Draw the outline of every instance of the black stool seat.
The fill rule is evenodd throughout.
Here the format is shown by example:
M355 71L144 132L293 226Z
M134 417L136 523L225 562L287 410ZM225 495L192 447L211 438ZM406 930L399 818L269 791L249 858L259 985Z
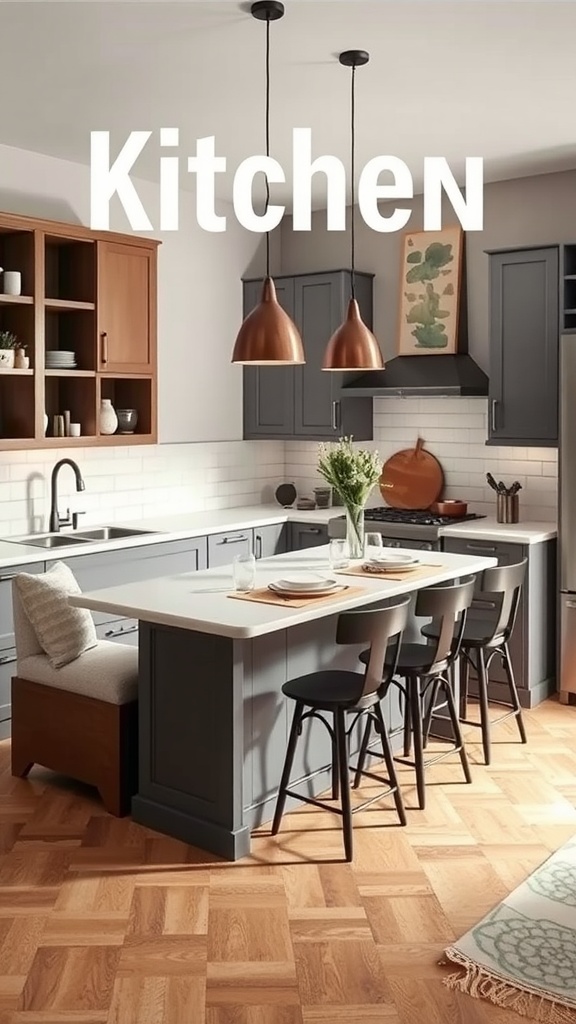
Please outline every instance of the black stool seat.
M321 710L332 710L338 707L342 707L350 710L357 707L362 698L364 683L364 676L353 671L337 670L325 670L309 674L290 680L282 686L282 692L291 699L303 701L306 705ZM370 695L370 703L374 703L374 695Z
M403 643L400 649L396 671L399 675L422 674L426 674L430 668L432 663L432 650L429 644L407 643ZM360 660L366 664L369 656L369 651L363 651L360 655ZM385 664L389 665L388 660Z
M486 619L478 619L472 620L468 618L465 625L462 637L461 646L466 647L478 647L499 646L499 644L504 642L505 638L503 634L495 636L493 632L494 625L493 621ZM433 623L421 628L422 634L428 638L433 639L437 639L439 635L438 627Z

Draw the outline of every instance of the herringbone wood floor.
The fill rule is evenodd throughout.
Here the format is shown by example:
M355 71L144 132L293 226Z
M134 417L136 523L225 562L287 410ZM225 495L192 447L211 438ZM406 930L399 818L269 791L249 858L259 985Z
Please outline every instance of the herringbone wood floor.
M249 860L229 865L131 823L106 816L92 792L36 769L27 782L10 777L8 743L0 744L0 1024L421 1024L515 1024L521 1017L448 990L441 984L444 968L437 965L445 946L475 922L576 831L576 709L549 702L527 715L529 747L522 747L508 722L495 732L494 764L488 769L479 764L478 730L470 730L470 753L475 765L473 786L462 784L459 767L446 762L431 769L427 811L410 810L408 828L399 829L390 801L355 818L355 863L343 862L338 818L307 808L289 817L279 837L258 834ZM415 805L411 770L401 769L407 804Z

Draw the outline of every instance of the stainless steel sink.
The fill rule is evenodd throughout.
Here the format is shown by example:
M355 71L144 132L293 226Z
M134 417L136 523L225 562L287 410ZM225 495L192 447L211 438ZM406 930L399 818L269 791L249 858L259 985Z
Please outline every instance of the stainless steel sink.
M35 535L15 541L16 543L41 547L47 549L57 548L71 546L84 543L89 543L89 538L84 538L77 535L73 536L68 534L49 534L47 535Z
M79 544L88 544L100 541L131 538L155 533L155 531L140 529L134 529L112 526L106 526L90 529L76 533L62 533L34 534L26 537L10 538L13 543L36 546L46 549L62 548Z
M152 534L156 531L141 529L132 529L113 526L107 526L80 531L76 536L77 538L91 541L121 539L129 538Z

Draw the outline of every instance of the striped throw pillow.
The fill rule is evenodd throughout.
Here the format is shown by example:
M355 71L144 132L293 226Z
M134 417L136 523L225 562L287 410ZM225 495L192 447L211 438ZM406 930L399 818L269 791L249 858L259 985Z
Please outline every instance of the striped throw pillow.
M71 570L63 562L57 562L44 574L19 573L14 579L22 604L40 645L45 652L53 668L59 668L78 658L82 653L96 646L98 642L93 619L88 610L71 606L68 602L69 595L81 594L81 590Z

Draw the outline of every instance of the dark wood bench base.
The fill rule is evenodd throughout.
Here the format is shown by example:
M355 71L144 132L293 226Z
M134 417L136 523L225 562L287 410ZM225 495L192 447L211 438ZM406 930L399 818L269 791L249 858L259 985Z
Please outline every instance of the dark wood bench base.
M79 694L40 684L18 677L12 677L12 775L25 778L35 763L96 787L108 812L116 816L129 814L133 794L137 791L138 771L138 702L134 701L121 705L115 705Z

